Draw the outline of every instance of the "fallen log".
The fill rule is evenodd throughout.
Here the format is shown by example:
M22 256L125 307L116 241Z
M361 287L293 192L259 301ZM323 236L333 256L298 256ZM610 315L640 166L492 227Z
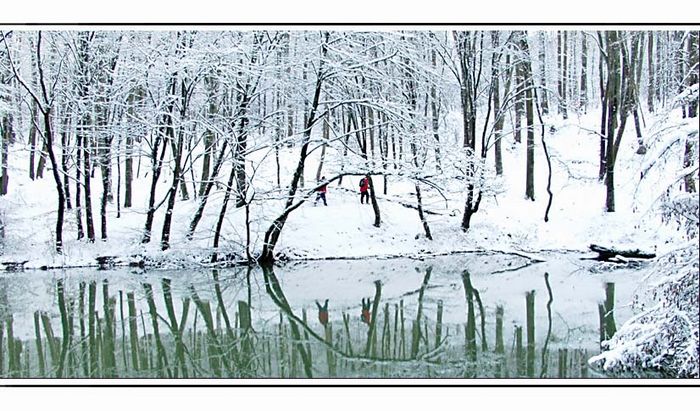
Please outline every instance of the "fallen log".
M619 257L639 259L651 259L656 257L656 253L645 252L638 249L630 250L618 249L609 247L605 247L594 244L589 245L590 250L598 253L598 256L593 259L600 261L607 261L620 262Z
M3 268L7 271L19 271L24 270L24 266L28 261L29 260L25 260L23 261L12 261L0 262L5 268Z

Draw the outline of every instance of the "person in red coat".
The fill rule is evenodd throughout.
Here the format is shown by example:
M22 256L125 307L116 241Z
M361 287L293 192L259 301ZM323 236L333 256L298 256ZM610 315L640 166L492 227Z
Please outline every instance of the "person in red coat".
M323 202L324 206L327 206L326 196L327 188L327 184L325 176L320 180L320 183L323 183L320 187L316 189L317 195L317 196L314 202L315 207L320 198Z
M369 204L369 176L364 176L360 181L360 196L361 204L365 204L363 203Z

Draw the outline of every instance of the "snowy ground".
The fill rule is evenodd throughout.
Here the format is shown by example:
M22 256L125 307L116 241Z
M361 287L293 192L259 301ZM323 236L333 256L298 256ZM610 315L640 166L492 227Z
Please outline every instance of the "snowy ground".
M640 169L650 160L635 153L637 146L633 127L629 127L621 146L616 173L616 213L604 212L605 187L597 178L598 137L587 130L596 128L598 113L596 109L583 117L551 121L556 131L549 131L546 138L552 157L552 189L554 196L549 223L543 221L547 198L546 186L547 168L540 142L537 136L534 202L524 199L525 144L515 145L509 135L504 140L504 176L498 178L499 193L485 198L467 234L459 230L464 202L461 195L447 203L424 186L426 207L441 215L428 215L434 241L425 239L416 210L404 207L397 202L415 202L412 184L389 179L388 199L380 195L382 226L378 229L372 226L374 217L371 206L360 205L356 187L359 177L345 177L341 191L334 182L328 189L328 208L307 203L292 213L276 250L291 258L363 257L444 253L468 250L572 250L584 252L590 243L626 245L662 252L677 239L677 232L662 223L655 209L654 179L639 186ZM17 144L13 149L10 159L10 193L0 199L0 210L6 225L1 261L28 261L26 268L94 265L96 256L111 255L122 256L145 255L177 265L197 264L207 260L223 194L223 188L214 193L192 242L185 239L185 232L197 204L190 185L190 200L176 202L171 249L163 253L159 248L164 206L156 213L152 243L145 246L140 243L150 182L147 159L143 159L139 179L134 182L134 208L121 210L120 218L116 218L116 203L109 204L108 240L92 244L76 240L75 214L67 211L64 235L65 255L56 255L53 249L53 234L55 223L55 191L49 171L44 179L32 182L28 179L26 169L28 153ZM242 254L245 235L243 210L230 207L223 230L221 251ZM263 231L281 209L281 201L264 202L253 210L252 252L261 250ZM93 181L93 211L99 239L99 200L101 193L99 168ZM288 181L297 150L292 148L283 153L282 183ZM158 186L158 204L170 185L171 175L165 170ZM307 185L313 180L318 156L314 154L306 168ZM271 183L274 172L269 159L258 172ZM378 193L382 192L382 178L374 178Z

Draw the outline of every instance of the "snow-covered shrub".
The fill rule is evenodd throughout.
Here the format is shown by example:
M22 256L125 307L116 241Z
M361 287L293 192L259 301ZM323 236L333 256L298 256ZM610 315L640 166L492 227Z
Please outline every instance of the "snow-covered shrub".
M699 205L697 193L675 195L663 203L662 210L666 222L679 224L689 241L686 245L668 253L653 263L645 280L646 289L635 297L634 307L641 313L626 322L610 340L603 342L602 347L605 351L589 360L590 364L604 372L619 375L654 373L669 377L700 377L699 313L700 275L700 247L697 242Z
M604 352L590 359L590 364L606 372L614 374L638 374L648 372L656 372L663 376L676 377L698 377L700 364L698 323L699 263L700 258L697 244L690 243L686 246L666 255L654 263L648 280L650 285L644 295L639 295L635 305L643 311L625 323L610 340L603 342Z
M684 230L686 235L691 239L698 238L698 231L700 220L700 199L697 193L680 193L666 200L662 205L662 215L665 222L676 224L680 229Z

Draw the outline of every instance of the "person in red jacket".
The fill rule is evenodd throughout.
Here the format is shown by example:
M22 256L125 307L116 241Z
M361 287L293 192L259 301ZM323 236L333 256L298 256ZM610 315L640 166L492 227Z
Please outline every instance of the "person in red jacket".
M327 188L327 184L325 176L320 180L320 183L324 183L315 191L317 192L317 196L314 202L315 207L320 198L323 202L324 206L327 206L326 196Z
M366 204L369 204L369 176L366 176L361 179L359 184L360 188L360 196L361 204L364 204L366 199Z

